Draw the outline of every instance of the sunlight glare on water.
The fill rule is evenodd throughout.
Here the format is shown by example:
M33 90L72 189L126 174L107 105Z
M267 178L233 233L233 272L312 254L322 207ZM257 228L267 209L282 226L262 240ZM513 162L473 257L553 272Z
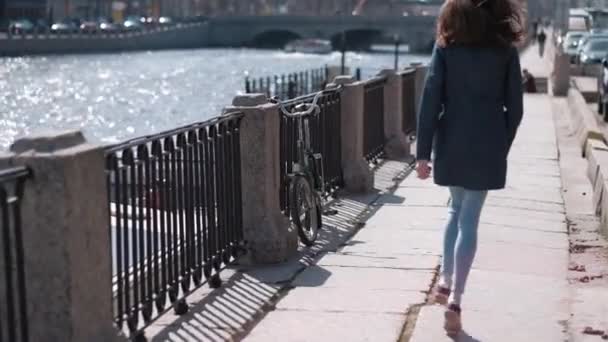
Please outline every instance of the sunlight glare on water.
M244 76L246 72L253 77L266 76L340 64L340 53L325 55L289 54L278 51L239 49L202 49L116 54L80 55L8 58L0 58L0 149L5 149L18 137L42 131L81 129L90 141L105 144L115 143L131 138L155 133L182 125L204 120L219 115L222 108L230 104L234 96L242 92L244 88ZM370 54L348 53L347 60L349 66L362 68L364 76L369 76L383 68L393 68L393 58L392 54ZM413 62L427 62L428 56L401 55L402 66Z

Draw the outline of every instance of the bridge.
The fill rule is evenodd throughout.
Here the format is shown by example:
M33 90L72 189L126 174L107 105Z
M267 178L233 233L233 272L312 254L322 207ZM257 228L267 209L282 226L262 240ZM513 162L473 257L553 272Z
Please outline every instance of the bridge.
M214 18L209 19L208 44L212 46L245 46L268 47L281 47L291 40L299 38L322 38L330 40L337 49L341 46L342 33L344 33L347 47L355 49L367 49L372 43L380 41L391 42L394 36L398 36L402 43L409 45L412 51L429 51L434 41L435 16L386 16L382 17L366 16L297 16L287 15L283 16L250 16L235 17L231 16Z
M222 16L209 18L200 22L175 25L144 30L139 32L107 33L90 34L86 33L76 33L68 35L52 35L47 32L28 35L0 36L0 55L40 54L55 53L83 53L144 50L214 47L245 47L281 48L289 41L300 38L323 38L330 39L336 49L341 47L343 33L347 49L368 49L373 42L392 42L397 34L402 44L408 44L411 51L428 52L432 46L434 39L434 16L395 16L385 17L363 16L303 16L277 15L275 16Z
M108 146L91 145L78 131L20 138L0 160L0 229L0 300L0 341L143 341L146 337L154 341L394 341L433 342L450 341L442 330L442 308L431 300L441 262L441 242L448 198L446 191L412 174L411 138L426 67L416 66L402 71L386 70L372 79L356 82L349 76L339 76L320 99L320 113L311 121L312 149L324 156L325 189L338 195L336 199L327 194L326 208L338 214L324 217L320 235L313 247L301 247L287 215L290 205L285 178L291 171L297 137L294 122L263 94L240 95L215 119ZM481 219L478 256L470 277L463 313L465 328L458 341L597 341L608 338L608 243L602 233L608 237L608 127L585 100L577 82L570 88L568 57L557 52L550 41L545 58L538 58L535 48L522 51L522 66L549 83L549 93L525 94L525 116L509 157L508 188L490 194ZM310 96L292 100L289 106L312 100Z

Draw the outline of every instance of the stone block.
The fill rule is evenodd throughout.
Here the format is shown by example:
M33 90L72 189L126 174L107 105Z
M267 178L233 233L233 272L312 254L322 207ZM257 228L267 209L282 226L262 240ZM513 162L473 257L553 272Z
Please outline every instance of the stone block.
M586 155L588 167L587 172L593 191L593 206L596 213L601 213L601 198L604 193L604 184L608 179L608 148L604 143L591 140L587 147L587 151Z
M573 130L577 137L581 150L582 155L585 156L586 151L589 140L597 140L603 142L605 141L597 122L595 115L588 106L580 92L576 89L570 88L568 91L568 98L569 112L571 116Z
M340 65L331 65L333 66L328 66L328 77L327 81L332 80L334 80L336 77L341 76L342 71ZM346 75L350 75L350 69L349 67L345 67L345 73Z
M263 263L276 263L285 261L297 253L298 238L295 230L281 211L279 195L281 187L280 162L280 118L277 105L265 104L266 98L257 94L236 97L232 103L252 106L234 106L225 108L223 112L243 112L244 116L241 121L240 132L243 219L245 239L247 244L249 258L242 262Z
M265 94L261 93L255 94L247 94L236 96L233 100L232 105L236 107L253 107L267 103L268 100Z
M373 184L374 180L373 173L364 158L364 84L360 82L351 83L353 78L337 77L334 83L341 84L345 84L342 94L341 108L342 112L341 118L342 132L341 136L342 160L342 165L345 187L347 191L354 192L368 192L373 190Z
M414 65L416 72L416 87L415 85L416 93L416 110L420 109L419 108L423 90L426 77L428 70L428 66L419 64L415 64L417 65Z
M411 155L411 148L408 138L403 131L403 115L402 86L401 75L390 69L385 69L378 74L387 78L384 90L384 126L385 136L387 140L385 150L388 158L398 160L405 158Z
M13 154L4 156L1 165L25 165L32 171L33 177L26 182L21 210L25 258L24 262L27 288L27 306L30 336L30 341L64 341L68 342L91 341L127 341L112 324L112 277L109 232L108 194L106 188L105 161L104 152L101 147L89 144L80 132L48 133L17 140L10 149Z
M553 70L551 74L551 88L553 96L567 96L570 83L570 59L568 55L560 51L553 51L554 55Z

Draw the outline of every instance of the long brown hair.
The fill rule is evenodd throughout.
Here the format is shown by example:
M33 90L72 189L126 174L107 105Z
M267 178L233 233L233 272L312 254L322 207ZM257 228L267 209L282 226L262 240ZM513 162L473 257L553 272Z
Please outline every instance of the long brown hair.
M443 47L450 45L489 46L510 46L518 42L523 36L523 13L520 5L512 0L446 0L441 9L437 24L436 42Z

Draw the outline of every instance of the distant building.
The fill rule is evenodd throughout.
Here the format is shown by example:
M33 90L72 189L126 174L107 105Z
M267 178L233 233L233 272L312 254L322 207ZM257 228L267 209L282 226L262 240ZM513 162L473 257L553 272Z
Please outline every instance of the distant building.
M34 20L37 19L45 18L47 14L47 0L0 0L0 17L4 20L12 20L20 18L26 18Z

